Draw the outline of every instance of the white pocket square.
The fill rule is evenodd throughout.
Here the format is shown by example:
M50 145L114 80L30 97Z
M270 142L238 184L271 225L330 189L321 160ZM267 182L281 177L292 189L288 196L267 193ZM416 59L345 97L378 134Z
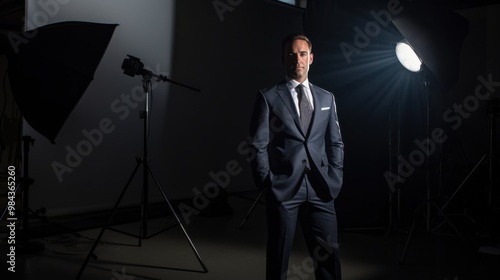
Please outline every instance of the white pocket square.
M330 110L330 107L323 107L322 106L321 111L326 110Z

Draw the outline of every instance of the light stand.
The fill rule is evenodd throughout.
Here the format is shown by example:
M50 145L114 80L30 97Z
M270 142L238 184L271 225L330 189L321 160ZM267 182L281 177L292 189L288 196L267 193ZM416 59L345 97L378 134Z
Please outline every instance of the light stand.
M143 76L143 88L145 96L145 109L140 115L143 120L143 156L137 159L137 164L115 204L111 213L105 225L100 232L75 279L79 280L91 257L97 260L97 257L94 252L106 229L109 227L115 212L139 168L142 163L143 171L143 183L141 203L141 219L139 235L139 247L142 246L142 239L146 239L153 236L148 236L148 208L149 204L148 175L151 175L157 187L164 199L176 221L176 224L180 226L185 237L203 269L203 272L209 272L204 263L171 204L151 169L147 146L148 142L149 120L149 87L151 83L151 78L154 77L162 81L171 81L164 76L155 74L150 71L143 69L143 64L139 62L139 59L129 55L129 60L125 60L122 67L127 75L133 76L139 74ZM198 90L191 87L172 81L173 83L181 85L191 89Z
M459 61L461 52L460 48L468 33L468 23L466 19L454 12L444 8L433 1L409 1L404 1L405 10L392 17L392 22L406 42L399 42L396 47L396 53L400 62L409 70L413 72L420 72L423 61L426 64L424 68L424 76L428 72L433 74L441 90L447 90L457 82L459 77ZM429 137L430 107L430 87L429 80L425 79L425 85L427 89L426 103L427 107L426 118L426 130L427 136L425 181L426 187L425 202L414 211L421 210L426 214L426 231L430 232L430 213L433 206L439 211L439 207L431 201L430 186L430 152L429 147L430 141ZM413 221L407 241L400 262L403 262L404 257L415 227L415 217ZM445 217L448 223L453 226L451 222Z
M20 246L24 251L42 250L44 247L44 245L38 242L29 242L29 192L30 186L34 183L33 179L29 177L29 151L30 145L33 145L34 141L33 137L27 136L22 136L23 146L23 177L21 180L22 202L22 209L23 223L22 238Z
M425 211L424 216L426 224L426 229L428 233L430 229L430 211L432 203L430 197L430 152L429 147L430 123L430 85L428 81L424 80L424 84L427 90L426 95L426 134L427 138L426 143L426 167L425 178L426 196L425 200L423 204L417 207L415 215L404 247L403 252L400 258L400 263L403 263L406 253L408 247L414 232L416 224L416 219L417 214L421 208L425 207L424 210Z
M400 127L400 96L399 91L396 97L396 117L394 117L393 108L394 107L392 103L390 103L389 114L389 131L388 135L389 141L389 172L392 176L394 168L394 160L397 164L397 160L401 152L401 148L400 145L401 141L400 136L401 136ZM389 187L389 222L386 233L385 238L388 238L390 232L394 229L399 231L403 231L394 225L394 196L396 196L396 217L399 221L401 217L401 190L398 185L398 181ZM398 167L396 177L400 179L400 172ZM394 142L396 142L396 146L394 149ZM394 130L394 122L396 128ZM396 119L396 122L393 120Z
M23 158L23 175L15 189L14 193L16 194L20 190L21 194L22 204L21 212L22 228L21 226L22 232L21 237L17 245L22 252L30 252L39 251L44 249L44 245L42 243L31 241L29 241L29 230L30 226L29 221L29 192L30 186L34 183L33 179L29 177L29 156L30 146L33 145L34 139L30 136L22 136ZM7 213L8 207L7 203L1 215L0 220L2 220ZM18 219L14 217L14 222ZM7 218L8 221L12 218Z
M427 68L421 62L420 58L416 55L411 47L407 42L402 42L396 47L398 58L405 68L413 72L420 72L423 78L423 83L426 88L426 122L425 126L426 128L426 153L425 157L426 161L425 179L426 195L424 203L415 209L415 215L404 248L403 252L400 258L400 263L403 263L407 250L415 229L417 215L421 210L423 207L427 233L431 232L430 224L431 208L434 207L440 212L441 211L435 202L431 200L431 196L430 189L431 191L430 176L430 101L431 87L427 75ZM447 217L445 217L446 221L458 232L456 228Z

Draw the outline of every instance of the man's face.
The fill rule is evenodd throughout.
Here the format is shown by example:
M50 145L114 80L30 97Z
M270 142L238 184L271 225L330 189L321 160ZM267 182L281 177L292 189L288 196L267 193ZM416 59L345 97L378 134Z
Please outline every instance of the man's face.
M310 51L308 43L304 40L299 39L292 42L293 43L289 43L285 46L283 56L283 62L286 68L286 74L291 78L301 83L307 78L309 69L309 65L313 63L313 55Z

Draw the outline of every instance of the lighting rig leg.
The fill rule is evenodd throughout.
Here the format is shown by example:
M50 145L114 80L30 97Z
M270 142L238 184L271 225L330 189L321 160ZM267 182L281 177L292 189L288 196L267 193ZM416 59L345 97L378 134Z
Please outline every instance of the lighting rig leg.
M239 227L239 229L243 229L244 225L247 221L249 217L256 205L260 200L263 195L264 191L265 190L262 190L257 197L251 206L246 215L242 221Z

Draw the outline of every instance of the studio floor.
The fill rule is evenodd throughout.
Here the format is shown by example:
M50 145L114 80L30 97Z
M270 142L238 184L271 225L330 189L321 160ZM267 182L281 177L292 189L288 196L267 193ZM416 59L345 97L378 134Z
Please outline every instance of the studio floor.
M161 232L143 241L139 248L137 238L112 230L106 230L95 250L96 259L91 258L87 265L82 266L102 228L98 228L75 232L67 232L37 238L33 240L44 244L45 248L41 251L22 254L17 252L15 272L8 272L3 261L1 279L43 280L52 279L75 279L82 270L80 279L99 280L138 280L147 279L198 280L264 280L266 231L263 206L258 203L242 229L240 225L252 203L251 199L230 194L229 201L234 213L225 216L213 217L192 216L185 228L208 271L204 271L181 228L172 217L151 219L148 228L150 234ZM407 231L379 229L343 229L340 233L342 271L344 280L446 280L487 280L500 279L500 256L482 251L496 248L497 244L484 244L466 241L458 237L425 232L417 225L405 253L404 249L408 236ZM299 230L290 263L289 280L304 279L315 279L312 270L312 264L309 259ZM128 232L138 228L138 224L128 224L117 228ZM2 240L2 261L6 256L7 244Z

